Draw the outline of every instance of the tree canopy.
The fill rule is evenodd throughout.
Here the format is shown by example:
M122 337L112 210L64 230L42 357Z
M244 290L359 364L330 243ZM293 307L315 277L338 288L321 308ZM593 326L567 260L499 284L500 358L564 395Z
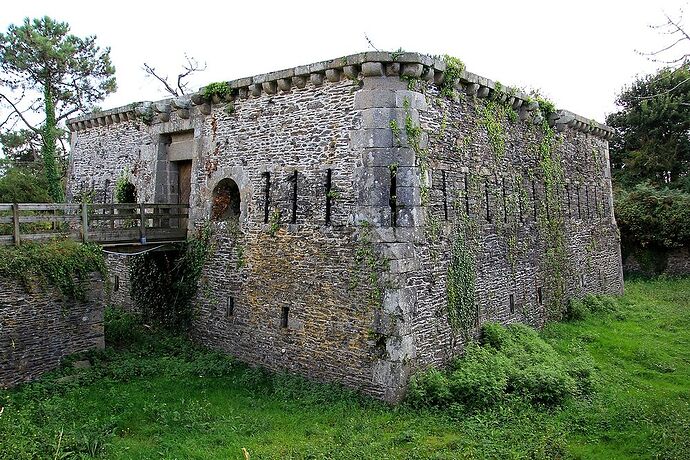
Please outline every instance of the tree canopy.
M611 163L614 179L619 185L628 186L646 182L658 186L666 186L690 190L690 62L676 68L665 68L655 74L639 78L630 86L624 89L616 101L621 110L608 116L607 123L616 130L616 135L610 146Z
M61 184L61 176L56 159L56 141L61 141L65 132L58 128L61 122L80 111L85 111L116 89L114 69L110 59L110 48L100 49L96 44L96 36L81 38L71 34L68 24L47 17L32 19L26 18L21 26L10 25L5 33L0 35L0 109L4 109L0 124L1 132L14 131L18 125L40 137L44 169L50 195L56 201L61 201L64 195ZM40 112L43 117L35 117Z

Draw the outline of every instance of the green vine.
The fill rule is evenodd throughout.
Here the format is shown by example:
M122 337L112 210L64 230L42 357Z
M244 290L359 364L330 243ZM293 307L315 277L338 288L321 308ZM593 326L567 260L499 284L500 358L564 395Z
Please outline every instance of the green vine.
M35 282L45 282L57 288L64 296L83 300L85 294L82 285L82 281L87 279L88 275L95 272L100 273L103 279L107 279L107 271L100 246L93 244L83 244L68 240L55 240L45 243L24 243L18 247L0 247L0 277L17 279L29 290Z
M274 209L269 217L268 227L266 231L270 236L275 236L280 228L281 211L278 209Z
M455 238L452 245L450 262L448 267L446 284L447 302L447 311L450 326L455 333L460 333L465 341L469 339L478 322L478 313L476 305L476 258L473 250L476 246L473 236L476 232L476 223L465 215L463 209L457 209L459 218L454 234Z
M565 232L565 223L561 211L559 191L563 188L564 180L564 173L559 152L557 148L558 139L554 130L549 126L546 116L542 122L542 138L538 146L539 164L543 177L546 197L542 202L538 223L546 244L545 263L545 278L544 283L550 294L549 308L547 312L548 319L560 319L565 311L567 290L566 283L568 260Z
M203 267L213 250L211 242L210 227L201 230L197 237L191 238L185 243L178 245L175 251L150 252L133 257L130 266L130 294L134 304L141 313L144 320L149 324L158 325L166 329L178 332L186 331L190 326L195 313L193 301L198 291Z
M458 58L446 54L443 57L446 67L443 80L440 85L440 93L443 97L450 98L454 98L457 94L455 88L455 84L464 72L465 68L465 64Z
M389 261L387 258L380 256L376 250L372 241L372 233L371 224L364 220L360 225L359 235L355 252L355 264L358 269L357 278L361 277L361 268L363 267L366 271L365 275L370 288L370 299L374 304L379 305L382 303L385 290L388 286L383 275L389 271ZM353 288L356 287L356 278L355 282Z
M128 171L125 170L118 178L115 185L115 191L114 195L117 203L137 203L137 198L136 188L129 180L129 176Z

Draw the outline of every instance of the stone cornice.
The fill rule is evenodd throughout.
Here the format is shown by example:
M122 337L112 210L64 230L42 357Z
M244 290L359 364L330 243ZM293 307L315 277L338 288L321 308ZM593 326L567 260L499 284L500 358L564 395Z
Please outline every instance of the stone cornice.
M224 97L215 96L209 101L204 96L204 88L191 95L154 102L146 101L104 111L96 112L67 120L67 125L71 132L98 126L103 126L139 118L149 122L169 121L171 112L176 112L180 118L188 118L195 112L205 115L211 114L211 104L230 103L237 99L244 99L289 92L293 87L304 88L308 81L317 86L323 85L325 81L333 82L384 73L389 76L397 75L421 79L438 85L443 82L446 65L442 59L418 53L374 52L355 54L340 58L234 80L227 82L231 91ZM491 80L464 70L454 85L457 90L481 98L492 97L511 106L520 114L520 118L541 122L541 115L537 103L521 91L510 91ZM569 128L607 139L612 138L613 130L607 126L565 110L558 110L549 117L548 123L560 131Z

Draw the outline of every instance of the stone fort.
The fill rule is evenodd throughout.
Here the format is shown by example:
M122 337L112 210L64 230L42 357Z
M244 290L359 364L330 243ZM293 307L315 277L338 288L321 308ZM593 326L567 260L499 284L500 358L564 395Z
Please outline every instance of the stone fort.
M623 286L619 237L613 213L608 151L610 128L464 70L459 61L412 53L368 52L209 86L192 95L154 102L142 102L69 120L72 150L68 176L68 195L73 201L89 192L96 202L112 202L116 180L124 174L136 187L139 202L189 203L188 231L210 226L214 250L203 267L192 334L197 341L250 363L346 385L387 401L398 401L414 371L445 363L457 355L485 321L523 322L536 326L559 317L569 298L590 294L621 294ZM109 254L110 277L116 278L112 300L127 307L127 257Z

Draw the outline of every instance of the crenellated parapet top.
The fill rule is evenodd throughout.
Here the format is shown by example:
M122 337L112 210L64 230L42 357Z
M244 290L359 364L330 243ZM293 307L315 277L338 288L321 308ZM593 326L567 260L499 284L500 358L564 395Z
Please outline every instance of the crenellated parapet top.
M179 118L187 119L195 114L210 115L213 104L232 104L238 100L290 92L294 88L305 88L308 82L319 87L326 82L338 82L343 79L355 80L361 77L385 76L398 76L414 79L420 79L438 86L445 84L446 64L443 59L413 52L375 52L360 53L336 59L234 80L227 82L228 91L222 96L215 94L208 98L203 88L191 95L161 100L156 102L144 101L104 111L95 112L67 120L67 125L71 132L138 119L148 123L169 121L171 112L175 112ZM492 98L510 106L518 112L521 119L540 120L539 104L522 91L508 91L499 83L467 71L462 71L452 83L456 90L478 98ZM568 128L610 140L614 131L607 126L565 110L556 110L549 118L548 123L560 132Z

